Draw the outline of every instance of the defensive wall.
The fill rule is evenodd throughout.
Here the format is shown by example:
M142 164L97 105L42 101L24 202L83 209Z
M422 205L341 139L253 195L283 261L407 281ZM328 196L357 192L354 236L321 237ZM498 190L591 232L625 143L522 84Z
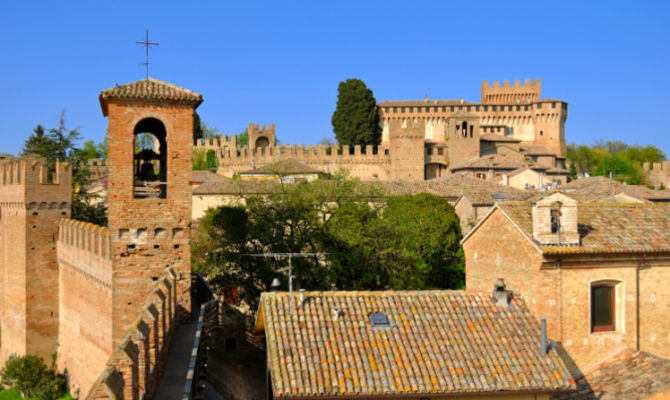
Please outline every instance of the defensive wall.
M661 163L644 163L643 168L648 175L650 183L656 186L663 184L666 188L670 187L670 161L665 161Z
M60 293L60 328L58 332L58 341L60 345L58 351L57 366L60 371L68 371L70 392L74 395L80 394L90 388L112 352L112 267L110 234L108 229L89 223L64 218L59 224L57 253L59 268L58 289Z
M129 329L120 342L113 350L103 365L102 371L93 382L89 393L83 393L80 398L89 400L100 399L113 399L136 400L154 398L156 389L164 368L177 323L177 309L176 304L178 279L177 274L171 267L166 269L156 281L152 291Z
M59 316L59 292L53 288L58 279L58 266L56 260L56 236L59 219L70 217L71 166L65 163L56 163L55 170L50 171L43 159L29 157L16 160L0 162L0 243L2 252L0 258L0 326L2 330L2 340L0 344L0 362L4 363L10 354L36 354L48 361L56 351Z

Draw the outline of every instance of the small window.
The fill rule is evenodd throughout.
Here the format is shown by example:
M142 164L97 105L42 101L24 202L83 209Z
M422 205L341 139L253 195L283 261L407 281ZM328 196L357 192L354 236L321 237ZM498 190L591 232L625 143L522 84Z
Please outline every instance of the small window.
M527 105L525 105L524 108L525 111L528 111L529 110L529 106Z
M511 106L508 106L508 111L513 111L513 106L509 105Z
M450 106L450 111L453 112L454 112L454 106Z
M541 129L540 133L540 136L543 136L543 131Z
M475 106L475 111L478 112L480 111L480 106Z
M385 107L385 113L389 113L389 107Z
M538 109L541 109L542 107L542 103L538 103L537 106Z
M397 107L393 107L393 113L397 113Z
M591 287L591 310L592 332L612 331L615 330L616 323L615 318L615 287L611 284L596 284Z
M551 233L553 234L558 233L560 227L560 223L559 218L555 216L551 216Z
M433 151L432 147L427 147L426 150L426 154L428 155L432 155L433 152L432 149Z
M458 106L458 110L461 111L463 110L463 107L462 106Z
M369 313L369 318L370 322L373 327L380 327L389 326L390 324L388 317L383 313L371 313L370 315Z
M467 106L466 108L467 112L470 112L471 110L471 106Z
M552 102L552 109L555 109L556 107L556 102Z
M486 177L486 173L482 173L478 172L474 174L477 179L484 179L485 181Z
M488 111L488 106L486 105L483 106L483 111Z
M443 106L442 108L442 112L446 112L446 106Z
M417 112L420 113L422 112L422 107L417 107Z
M516 107L516 111L520 111L521 107L522 106L518 105Z
M497 106L496 105L492 105L492 111L497 111Z
M412 113L413 113L413 107L409 107L409 112Z
M438 112L438 108L436 105L434 108L434 112Z
M401 107L401 112L404 113L405 111L405 107Z

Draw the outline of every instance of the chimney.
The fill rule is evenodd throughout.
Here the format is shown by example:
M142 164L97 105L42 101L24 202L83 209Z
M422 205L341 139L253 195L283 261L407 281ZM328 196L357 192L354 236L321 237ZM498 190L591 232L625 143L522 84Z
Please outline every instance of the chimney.
M542 316L541 319L541 346L540 350L542 355L546 355L548 352L547 334L546 331L546 320L547 320L546 316Z
M332 315L334 323L335 322L337 322L342 315L343 317L343 313L340 309L336 308L332 310Z
M508 307L512 296L512 292L507 290L506 291L506 286L502 278L498 278L494 286L494 289L492 294L495 305L499 306Z
M274 278L271 284L271 288L272 292L278 292L280 288L280 282L278 278Z
M301 306L304 304L305 300L305 289L301 289L303 288L299 289L299 306Z

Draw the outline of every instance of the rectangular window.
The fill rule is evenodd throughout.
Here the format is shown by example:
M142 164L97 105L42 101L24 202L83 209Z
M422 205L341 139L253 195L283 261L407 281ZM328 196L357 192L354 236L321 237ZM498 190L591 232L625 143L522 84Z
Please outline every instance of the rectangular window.
M446 112L446 106L443 106L442 108L442 112Z
M453 112L454 112L454 106L450 106L450 111Z
M463 107L462 106L458 106L458 110L461 111L462 111Z
M389 113L389 107L385 107L385 113Z
M488 106L486 105L483 106L483 111L488 111Z
M524 108L525 111L528 111L529 110L529 106L527 105L525 105Z
M615 330L615 290L614 285L608 284L600 284L591 286L591 310L592 332L612 331Z
M471 106L467 106L467 110L466 108L467 112L469 112L471 111Z
M519 105L516 106L516 111L520 111L521 106Z
M556 103L554 102L552 102L552 109L555 109L556 107Z
M433 152L432 149L433 151L432 147L427 147L426 150L426 154L428 155L432 155Z
M413 113L413 107L409 107L409 112L412 113Z
M475 106L475 111L478 112L480 111L480 106Z
M438 108L436 105L434 108L434 112L438 112Z
M422 112L422 107L418 106L420 107L417 107L417 112L420 113Z
M405 111L405 107L401 107L401 113L404 113Z
M397 107L393 107L393 112L396 113L397 113Z
M497 110L497 106L496 105L492 105L492 111L496 111Z
M538 109L541 109L542 107L542 103L538 103L537 106Z
M508 106L508 111L513 111L513 106L509 105L511 106Z
M478 172L474 174L477 179L486 179L486 173L482 173Z

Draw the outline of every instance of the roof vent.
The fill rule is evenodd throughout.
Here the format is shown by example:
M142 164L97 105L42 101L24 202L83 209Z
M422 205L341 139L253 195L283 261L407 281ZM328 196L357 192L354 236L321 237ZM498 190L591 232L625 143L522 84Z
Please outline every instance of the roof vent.
M498 306L502 306L506 307L509 306L512 296L512 291L506 290L506 286L502 278L498 278L494 286L494 289L492 294L494 303Z
M344 313L339 309L336 308L332 310L333 321L338 321L340 317L344 317Z

